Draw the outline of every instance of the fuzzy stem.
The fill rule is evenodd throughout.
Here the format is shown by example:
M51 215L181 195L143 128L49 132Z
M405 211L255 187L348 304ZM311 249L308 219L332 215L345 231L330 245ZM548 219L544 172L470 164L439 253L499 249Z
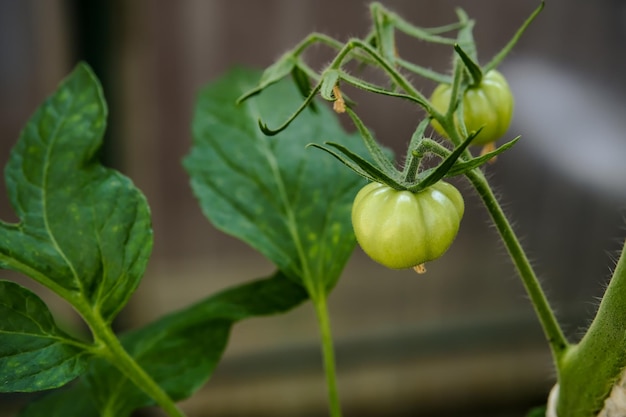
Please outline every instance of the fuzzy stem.
M562 331L528 259L511 226L481 170L476 169L465 174L475 188L486 207L502 239L518 272L543 329L551 350L555 364L559 364L570 346Z

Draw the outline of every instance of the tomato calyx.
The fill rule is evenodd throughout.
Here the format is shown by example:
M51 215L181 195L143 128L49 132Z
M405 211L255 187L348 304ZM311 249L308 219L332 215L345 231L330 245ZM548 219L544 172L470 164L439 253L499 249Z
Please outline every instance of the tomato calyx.
M483 72L481 68L458 43L455 43L454 48L455 52L458 54L471 78L468 87L469 89L476 88L481 85L482 80L483 76Z
M465 154L466 149L482 129L470 133L460 145L451 150L424 135L430 119L424 119L417 128L412 138L406 158L406 162L403 169L398 169L385 151L380 146L359 118L350 108L346 106L346 113L350 116L361 135L370 154L368 159L359 155L340 144L326 141L323 145L312 143L307 146L323 150L330 154L356 173L373 182L381 183L399 191L405 190L415 193L425 189L444 178L462 175L479 167L514 145L518 138L498 148L477 157L468 158ZM437 166L424 170L420 170L422 158L430 154L441 158L441 162Z

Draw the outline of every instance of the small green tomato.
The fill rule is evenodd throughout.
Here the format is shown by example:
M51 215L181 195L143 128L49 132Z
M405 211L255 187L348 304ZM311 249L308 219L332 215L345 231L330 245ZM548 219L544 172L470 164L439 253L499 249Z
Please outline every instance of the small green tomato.
M512 93L504 76L496 70L491 70L483 75L481 82L478 86L469 88L465 93L463 99L463 113L465 125L468 132L477 131L481 126L483 129L472 142L473 145L483 145L494 142L505 134L512 120L514 101ZM431 97L431 104L438 112L446 113L449 104L452 86L448 84L440 84L434 91ZM440 124L433 120L432 124L436 131L447 138L447 135ZM458 121L455 114L455 125Z
M352 222L357 240L364 252L377 262L392 269L401 269L421 266L425 262L435 260L444 254L456 237L464 211L464 201L458 190L450 184L440 181L435 184L419 192L399 191L381 183L373 182L361 189L355 198L352 210Z

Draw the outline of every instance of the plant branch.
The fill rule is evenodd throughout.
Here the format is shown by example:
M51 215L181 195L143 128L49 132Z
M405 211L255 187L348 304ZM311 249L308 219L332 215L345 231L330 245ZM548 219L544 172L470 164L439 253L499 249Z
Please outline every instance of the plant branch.
M120 371L124 375L132 381L138 388L142 390L149 396L171 417L185 417L185 414L181 411L170 397L138 363L132 357L124 348L117 337L106 323L101 319L90 317L88 322L96 340L102 347L98 352Z

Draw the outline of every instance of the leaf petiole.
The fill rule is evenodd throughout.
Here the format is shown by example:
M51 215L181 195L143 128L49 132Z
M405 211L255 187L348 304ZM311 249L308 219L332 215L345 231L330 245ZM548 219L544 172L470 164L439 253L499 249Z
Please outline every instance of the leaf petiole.
M108 325L102 319L95 316L90 316L88 322L93 333L96 343L100 347L97 351L99 355L105 358L123 374L131 380L137 387L145 392L149 396L171 417L185 417L185 415L177 406L171 398L154 380L133 358L124 348L117 337Z

